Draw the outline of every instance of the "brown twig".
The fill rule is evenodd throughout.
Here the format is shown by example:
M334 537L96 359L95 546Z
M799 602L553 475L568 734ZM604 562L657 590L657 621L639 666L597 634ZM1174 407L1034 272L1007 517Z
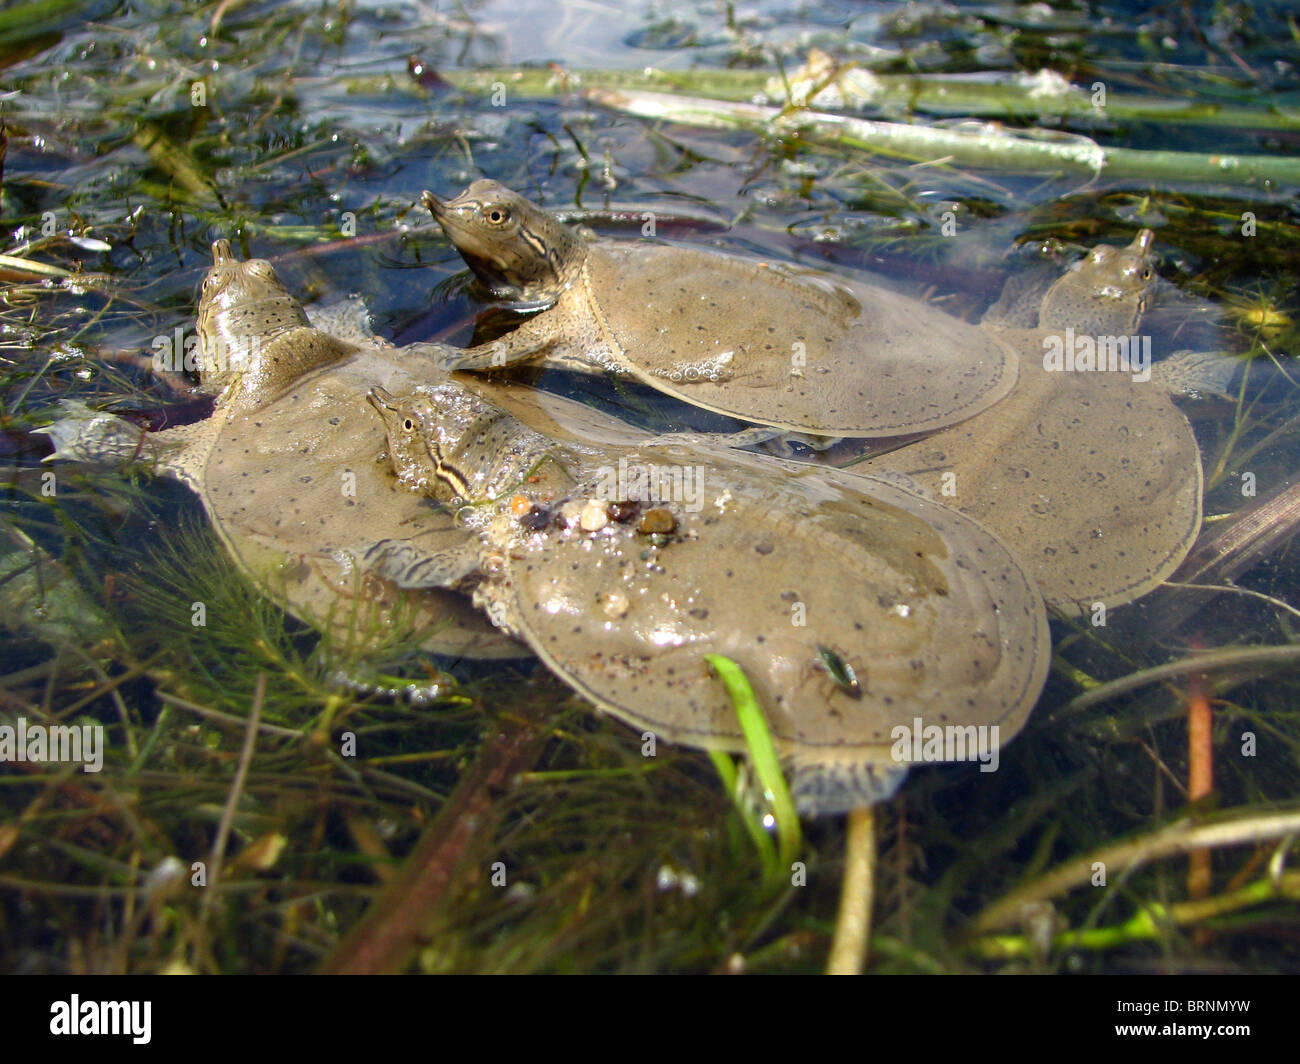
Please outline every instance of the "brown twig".
M1212 765L1213 752L1212 739L1212 711L1203 680L1196 676L1192 682L1188 708L1189 761L1188 770L1188 801L1193 803L1208 796L1213 790ZM1197 849L1189 853L1188 896L1194 900L1208 897L1211 884L1211 855L1209 849Z
M499 794L508 788L515 776L531 764L545 733L542 720L521 715L514 718L484 749L452 793L392 882L382 890L364 917L320 967L321 974L389 974L402 972L425 940L432 917L458 880L467 880L481 871L470 860L476 846L490 839L500 815Z

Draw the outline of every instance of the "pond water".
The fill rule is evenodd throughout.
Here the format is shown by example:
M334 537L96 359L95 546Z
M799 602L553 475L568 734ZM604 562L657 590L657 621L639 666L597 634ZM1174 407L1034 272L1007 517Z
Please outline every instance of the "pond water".
M386 877L439 809L479 809L483 828L464 850L434 856L460 870L429 916L436 938L414 961L429 971L814 971L822 968L836 911L846 834L840 817L803 823L803 884L773 883L760 796L733 805L708 755L677 747L643 759L637 734L591 709L535 663L437 662L409 651L372 666L408 682L442 681L451 693L427 706L358 693L336 682L346 665L258 595L224 556L192 494L143 470L49 467L43 427L70 398L160 427L206 416L195 378L153 371L157 340L190 329L212 239L230 237L240 256L267 258L304 302L361 296L380 336L468 345L515 325L484 310L455 251L418 202L488 176L607 236L637 236L649 211L661 238L822 268L903 290L976 322L1011 278L1154 229L1161 281L1145 322L1160 352L1212 349L1251 365L1230 396L1181 400L1203 452L1205 526L1179 582L1109 615L1053 622L1054 667L1038 709L991 776L969 765L921 769L877 814L878 854L873 971L1276 971L1294 968L1295 881L1270 898L1241 896L1290 845L1276 820L1299 811L1300 724L1295 707L1297 421L1294 413L1300 166L1300 27L1286 4L1036 4L710 3L66 3L0 11L0 603L0 726L22 717L106 726L105 767L74 794L48 766L5 765L1 795L0 969L15 971L304 971L330 962ZM813 50L910 86L844 113L944 130L971 119L1046 131L1035 141L1130 151L1111 172L883 151L787 128L718 128L639 116L583 97L587 88L661 89L773 104ZM734 429L737 424L626 383L531 371L538 386L592 402L651 431ZM1214 790L1191 801L1196 815L1227 822L1233 842L1208 859L1166 856L1131 868L1116 846L1185 816L1209 749ZM996 947L968 922L1056 866L1098 853L1116 861L1109 889L1088 882L1039 898L1007 926L1021 938ZM221 919L211 918L179 875L223 838ZM223 813L254 702L265 723L233 818ZM171 918L141 922L128 900L162 884ZM1154 899L1176 916L1149 934L1127 922ZM1066 114L1048 68L1095 102ZM1259 157L1209 180L1192 157ZM508 770L517 786L490 799L481 779ZM1189 755L1188 735L1209 720L1211 742ZM361 737L360 757L337 753L344 732ZM1213 656L1200 670L1175 665L1200 650ZM94 796L129 796L112 814Z

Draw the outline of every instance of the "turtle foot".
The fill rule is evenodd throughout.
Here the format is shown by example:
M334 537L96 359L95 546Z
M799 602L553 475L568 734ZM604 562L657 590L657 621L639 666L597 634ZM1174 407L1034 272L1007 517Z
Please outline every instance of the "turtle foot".
M1196 399L1208 395L1235 400L1236 395L1232 387L1235 382L1239 382L1242 365L1240 361L1216 352L1203 352L1180 350L1152 366L1152 375L1172 394Z
M467 540L464 549L425 551L408 541L396 540L381 540L362 552L362 564L370 571L404 590L431 588L454 588L460 584L478 567Z
M55 450L45 461L58 460L98 464L115 464L135 458L142 450L145 434L142 429L117 415L92 409L78 400L64 399L61 404L63 414L49 425L33 430L49 437Z

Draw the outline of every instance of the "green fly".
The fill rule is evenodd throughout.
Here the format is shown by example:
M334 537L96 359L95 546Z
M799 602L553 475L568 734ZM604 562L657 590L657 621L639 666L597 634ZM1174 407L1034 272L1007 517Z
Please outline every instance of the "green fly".
M840 689L854 699L860 699L862 695L862 688L853 667L832 649L819 644L817 648L821 665Z

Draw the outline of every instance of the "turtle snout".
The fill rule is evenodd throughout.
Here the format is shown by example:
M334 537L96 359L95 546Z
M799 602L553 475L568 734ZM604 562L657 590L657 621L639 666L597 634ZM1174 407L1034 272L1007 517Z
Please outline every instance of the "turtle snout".
M371 405L382 413L386 412L397 413L395 397L380 386L376 385L369 390L367 398Z
M445 203L430 191L426 190L421 193L421 203L431 213L435 220L441 221L445 214Z

